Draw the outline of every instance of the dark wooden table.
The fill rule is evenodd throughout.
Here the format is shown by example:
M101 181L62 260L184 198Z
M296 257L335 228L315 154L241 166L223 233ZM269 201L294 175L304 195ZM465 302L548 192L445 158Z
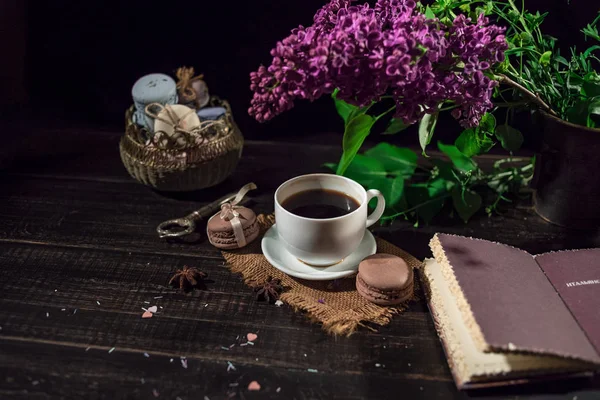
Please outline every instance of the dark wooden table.
M559 382L542 385L461 393L456 390L425 302L419 302L376 332L362 330L348 338L332 337L287 306L279 307L255 301L252 291L224 266L220 252L205 242L171 243L158 239L154 228L163 220L185 214L250 180L256 182L260 190L255 195L257 212L272 212L272 192L281 182L298 174L319 171L322 163L339 157L339 146L248 142L235 176L220 186L197 193L166 197L130 179L118 158L118 132L64 130L44 131L22 129L0 148L0 389L1 399L228 399L274 398L281 399L439 399L472 397L513 398L531 395L536 398L592 399L600 397L598 380ZM397 221L390 227L375 228L374 232L420 258L429 256L427 243L434 232L441 231L492 239L536 252L567 248L600 246L598 233L567 231L541 221L527 206L490 218L480 215L467 225L454 221L415 229L410 222ZM185 264L207 271L213 280L208 290L186 295L165 285L172 273ZM255 346L227 348L249 332L259 333ZM150 319L141 319L142 307L160 306L160 314ZM258 392L248 392L247 385L255 379L263 388ZM187 358L187 368L182 367L181 355Z

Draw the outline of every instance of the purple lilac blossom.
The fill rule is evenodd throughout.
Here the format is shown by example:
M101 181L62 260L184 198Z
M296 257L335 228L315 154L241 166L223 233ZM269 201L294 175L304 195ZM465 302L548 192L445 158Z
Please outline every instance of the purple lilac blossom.
M497 82L483 73L504 59L504 51L507 47L503 28L490 24L488 19L481 16L474 22L462 15L457 16L450 26L446 26L437 19L428 19L416 10L416 3L412 0L379 0L373 8L368 5L354 5L354 0L333 0L315 13L313 25L294 29L289 36L277 43L271 54L273 58L269 67L260 66L258 71L250 73L251 89L254 93L248 113L259 121L264 122L293 107L295 100L314 100L337 89L337 97L357 106L364 106L380 100L384 94L391 95L396 103L395 117L400 118L407 124L416 122L426 113L435 113L443 102L450 101L459 106L451 113L464 127L476 126L485 112L492 108L491 97Z

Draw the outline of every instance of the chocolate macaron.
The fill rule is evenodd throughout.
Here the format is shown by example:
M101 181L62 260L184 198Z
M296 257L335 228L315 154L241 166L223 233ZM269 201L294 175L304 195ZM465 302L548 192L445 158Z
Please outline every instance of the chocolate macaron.
M226 218L221 218L221 213L216 214L210 218L207 224L207 235L210 243L214 246L221 249L235 249L243 247L256 239L259 234L259 226L255 214L251 209L244 207L238 207L234 210L239 214L238 218L242 227L244 239L241 244L236 238L231 220L234 215L230 215Z
M413 270L402 258L388 254L374 254L364 259L359 265L358 274L356 280L356 285L358 293L366 299L378 305L397 305L413 297L414 283L414 277Z

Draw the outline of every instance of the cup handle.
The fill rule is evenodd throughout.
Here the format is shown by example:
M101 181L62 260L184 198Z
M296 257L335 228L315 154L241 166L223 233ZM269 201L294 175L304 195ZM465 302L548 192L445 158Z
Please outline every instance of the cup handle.
M384 212L385 208L385 199L379 190L371 189L366 192L367 194L367 204L372 198L377 197L377 205L375 210L367 217L366 224L367 228L374 224L380 219Z

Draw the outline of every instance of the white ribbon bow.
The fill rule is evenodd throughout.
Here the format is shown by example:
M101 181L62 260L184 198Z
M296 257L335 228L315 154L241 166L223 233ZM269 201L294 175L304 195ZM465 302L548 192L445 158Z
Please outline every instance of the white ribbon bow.
M231 223L236 241L239 248L243 247L247 244L240 218L240 213L236 210L243 207L237 205L249 191L258 188L254 183L248 183L240 189L236 196L232 201L221 204L220 218Z

